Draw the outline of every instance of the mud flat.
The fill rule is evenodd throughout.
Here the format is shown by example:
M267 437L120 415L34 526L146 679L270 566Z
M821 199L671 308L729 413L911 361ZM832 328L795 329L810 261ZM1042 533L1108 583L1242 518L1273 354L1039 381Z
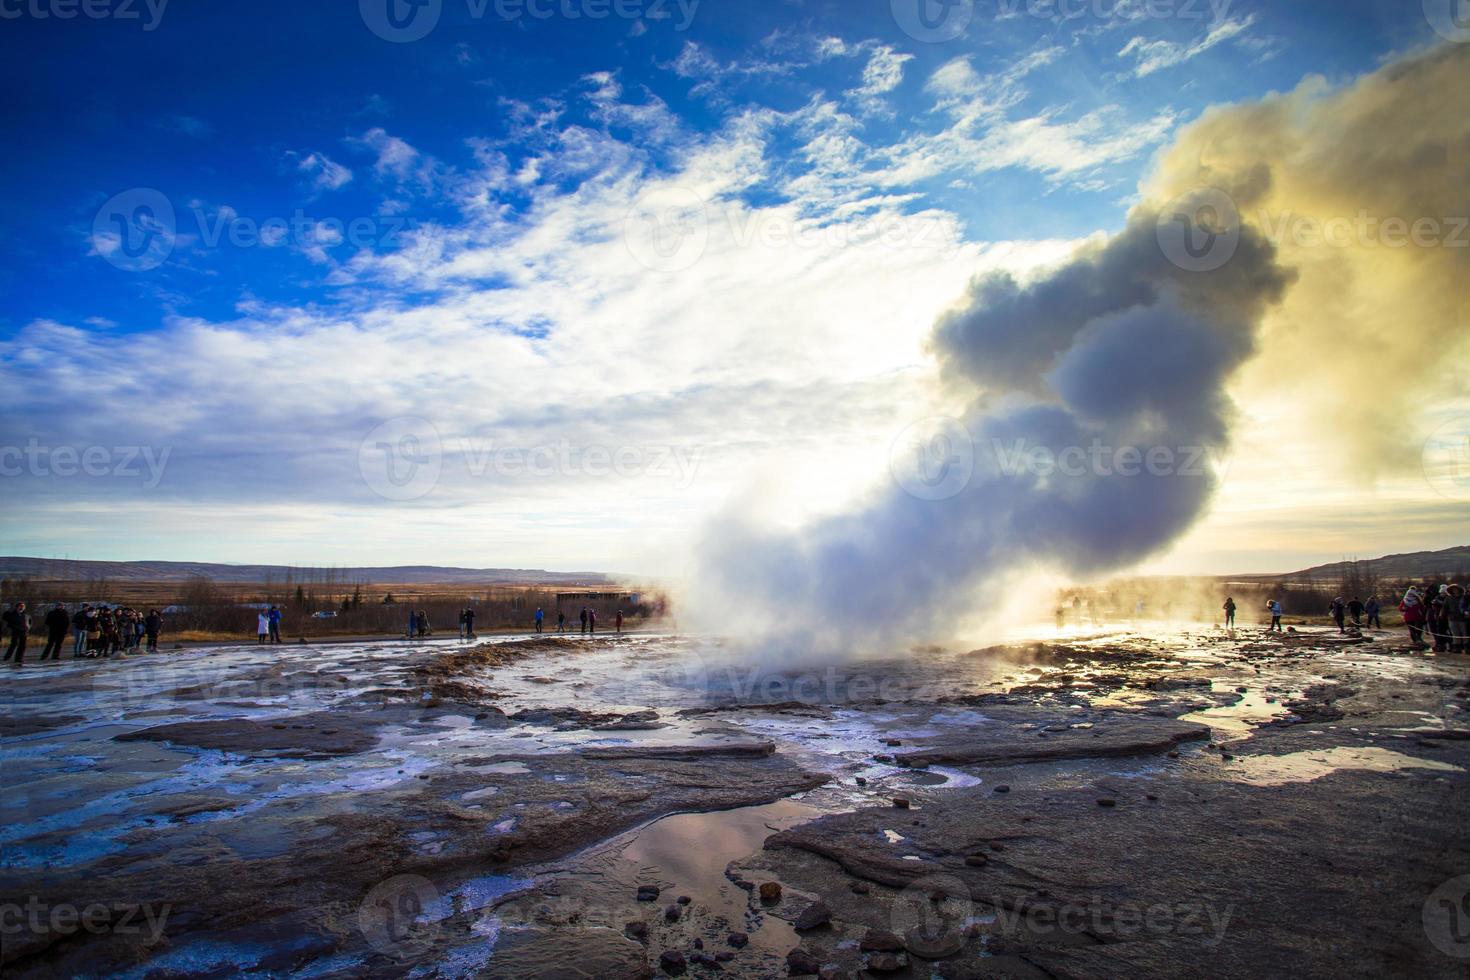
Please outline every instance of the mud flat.
M277 648L214 648L99 665L85 660L10 674L0 744L0 892L11 905L0 961L6 976L194 976L641 977L654 975L999 977L1228 976L1463 976L1469 956L1470 863L1470 661L1411 654L1397 636L1285 635L1131 624L978 651L929 650L881 661L781 670L732 663L718 644L669 635Z

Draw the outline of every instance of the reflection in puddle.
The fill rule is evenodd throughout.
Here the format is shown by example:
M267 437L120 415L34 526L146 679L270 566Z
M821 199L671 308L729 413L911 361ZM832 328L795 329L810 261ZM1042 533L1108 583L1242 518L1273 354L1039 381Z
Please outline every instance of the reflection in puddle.
M1462 768L1454 765L1416 757L1376 747L1341 747L1301 752L1278 756L1253 756L1238 758L1225 772L1230 778L1261 785L1279 785L1287 783L1311 781L1339 770L1350 769L1378 772L1390 772L1408 769L1420 769L1445 772L1463 772Z

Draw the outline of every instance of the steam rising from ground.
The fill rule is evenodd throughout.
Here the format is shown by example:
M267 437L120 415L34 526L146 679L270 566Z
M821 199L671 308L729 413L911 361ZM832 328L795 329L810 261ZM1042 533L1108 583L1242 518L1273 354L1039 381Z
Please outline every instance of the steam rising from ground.
M1398 250L1390 267L1356 282L1368 267L1357 253L1318 257L1272 239L1261 209L1354 214L1361 208L1408 216L1464 214L1470 129L1447 93L1467 90L1470 47L1460 44L1392 65L1337 93L1312 80L1288 96L1214 111L1184 132L1163 158L1121 233L1089 242L1064 264L1028 282L998 273L975 280L959 304L937 322L931 340L964 429L937 430L860 507L792 532L764 528L734 512L710 526L689 604L698 620L749 627L748 639L783 652L893 650L914 642L947 638L960 612L1015 606L1011 590L1033 570L1086 578L1125 568L1167 547L1206 511L1219 477L1198 462L1227 449L1234 412L1229 385L1266 336L1309 346L1330 343L1343 373L1316 372L1313 382L1369 379L1384 347L1422 350L1423 342L1464 343L1454 316L1464 288L1445 278L1457 257L1420 248ZM1354 319L1335 297L1345 290L1375 296L1373 311ZM1335 335L1346 320L1369 335L1349 338L1372 349L1344 351ZM1410 354L1385 359L1390 378L1424 363ZM1377 435L1392 433L1369 409L1353 419ZM1169 454L1167 465L1143 464L1151 449ZM973 473L944 487L973 455ZM1400 310L1390 334L1378 318ZM1137 451L1120 470L1118 449Z

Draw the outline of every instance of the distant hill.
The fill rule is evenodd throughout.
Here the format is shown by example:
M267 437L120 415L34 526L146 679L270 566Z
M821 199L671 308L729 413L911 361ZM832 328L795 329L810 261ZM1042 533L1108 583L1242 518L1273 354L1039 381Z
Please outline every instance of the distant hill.
M1439 550L1393 555L1358 561L1359 565L1380 579L1399 580L1441 579L1461 572L1470 571L1470 545ZM1340 561L1284 574L1265 575L1231 576L1232 580L1249 581L1339 581L1349 561Z
M320 581L330 574L336 581L390 584L467 584L606 585L611 581L605 574L586 572L563 573L532 569L487 568L481 569L426 566L361 567L299 567L272 565L242 565L196 562L140 561L119 562L17 557L0 557L0 576L42 580L81 581L104 579L115 582L182 582L201 576L220 583L255 583L284 580L289 573L295 581Z

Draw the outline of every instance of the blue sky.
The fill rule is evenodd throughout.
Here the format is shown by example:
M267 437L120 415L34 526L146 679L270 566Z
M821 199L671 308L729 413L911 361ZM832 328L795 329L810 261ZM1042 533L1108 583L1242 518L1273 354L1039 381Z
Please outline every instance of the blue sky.
M946 14L968 18L957 36L916 36L910 3L571 1L535 5L428 0L416 17L438 17L424 38L395 42L373 31L390 2L114 5L62 20L66 0L0 0L9 234L0 239L0 314L8 446L106 448L111 462L83 480L31 463L7 476L6 550L73 557L328 562L404 561L668 570L668 543L695 534L702 516L755 489L783 520L836 504L834 490L874 471L872 445L921 408L927 328L978 268L1035 266L1090 234L1118 230L1154 155L1209 106L1291 89L1312 73L1338 85L1436 37L1416 1L1344 2L956 3ZM363 477L360 454L374 427L403 418L429 421L443 458L435 485L410 500ZM694 198L712 231L690 263L621 239L642 234L650 194L657 209ZM117 449L168 453L158 478L118 476ZM592 445L639 458L610 477L575 455ZM560 461L531 476L484 454L504 448ZM112 227L154 232L155 253L121 254ZM874 250L867 236L890 233L900 247Z

